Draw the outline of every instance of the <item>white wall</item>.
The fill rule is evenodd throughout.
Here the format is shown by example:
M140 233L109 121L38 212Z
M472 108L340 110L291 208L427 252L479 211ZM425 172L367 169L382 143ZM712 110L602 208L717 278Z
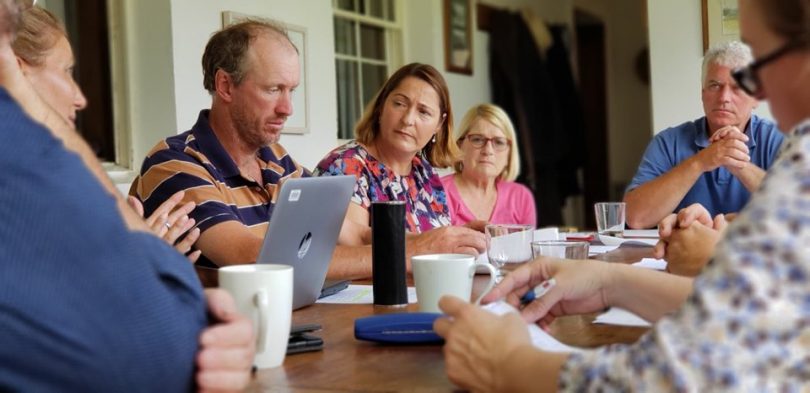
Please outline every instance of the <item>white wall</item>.
M330 150L337 145L337 104L336 99L332 7L330 0L308 0L304 2L293 2L281 0L237 0L226 2L211 0L123 0L126 6L125 13L127 52L130 99L130 121L133 132L132 148L134 169L138 169L146 153L161 139L190 129L196 120L200 110L210 108L211 100L202 85L201 55L211 34L222 27L222 10L275 19L305 28L307 33L307 90L309 102L309 133L302 135L284 134L280 141L302 165L311 168Z
M216 0L172 0L172 34L174 42L183 42L174 49L174 75L175 81L177 117L176 129L182 131L189 129L196 120L199 110L210 107L210 97L202 86L202 74L200 62L204 47L211 34L222 27L221 11L235 11L244 14L270 18L305 28L308 48L306 58L309 109L309 133L302 135L284 134L279 142L303 165L311 169L330 150L336 146L337 124L337 110L332 9L331 0L286 1L282 0L244 0L223 2Z
M488 43L488 34L474 29L473 36L473 74L469 75L447 72L444 59L443 38L443 2L434 0L405 0L403 6L404 25L403 46L403 60L405 64L412 62L419 62L434 65L443 75L448 85L456 125L467 110L474 105L491 101L491 93L489 84ZM475 12L472 19L475 20Z
M701 62L703 54L701 4L697 1L669 0L649 0L648 5L652 99L653 131L657 133L668 127L698 118L703 115L700 93ZM762 103L756 111L758 115L771 118L768 106Z

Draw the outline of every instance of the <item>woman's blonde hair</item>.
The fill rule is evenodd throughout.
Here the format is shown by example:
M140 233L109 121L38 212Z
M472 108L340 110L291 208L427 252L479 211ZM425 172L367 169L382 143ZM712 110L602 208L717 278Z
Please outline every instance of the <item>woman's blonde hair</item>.
M433 66L417 63L411 63L400 68L387 80L375 97L366 108L364 113L355 128L355 137L357 141L366 146L373 143L380 132L380 120L384 105L388 97L401 83L405 79L409 77L415 77L429 84L436 92L439 98L440 113L443 118L440 131L435 134L435 142L428 142L421 152L432 166L441 168L451 166L459 155L458 147L452 138L453 120L452 110L447 85L441 74Z
M480 104L468 110L457 129L456 138L456 143L460 146L476 120L481 119L489 122L502 131L505 137L510 141L509 154L509 158L506 166L503 171L499 174L499 179L506 181L514 181L520 173L520 162L519 151L515 135L514 127L509 117L503 109L498 106L491 104ZM453 165L454 169L457 174L461 173L463 169L463 160L458 160Z
M12 48L16 56L17 56L30 65L35 67L42 66L48 51L54 47L60 38L67 36L65 29L61 22L50 12L38 6L34 6L22 11L16 37L12 44Z

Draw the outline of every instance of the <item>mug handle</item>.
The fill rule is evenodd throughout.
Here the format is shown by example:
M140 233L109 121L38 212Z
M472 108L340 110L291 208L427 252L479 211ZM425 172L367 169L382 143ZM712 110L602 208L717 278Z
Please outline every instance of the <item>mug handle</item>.
M484 266L487 268L490 278L486 288L477 298L474 304L479 305L482 298L494 287L497 282L497 270L490 264L472 264L470 268L470 274L472 278L476 271L477 266Z
M263 288L254 295L254 302L257 307L259 316L256 353L261 353L265 352L267 331L267 319L269 316L269 299L268 294Z

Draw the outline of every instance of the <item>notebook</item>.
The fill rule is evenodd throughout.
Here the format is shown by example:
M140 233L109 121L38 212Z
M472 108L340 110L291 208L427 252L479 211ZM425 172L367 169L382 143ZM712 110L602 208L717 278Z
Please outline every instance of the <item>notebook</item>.
M328 268L353 191L356 180L355 176L327 176L323 177L295 178L284 181L276 201L257 263L283 264L293 266L293 309L297 309L314 303L320 295Z

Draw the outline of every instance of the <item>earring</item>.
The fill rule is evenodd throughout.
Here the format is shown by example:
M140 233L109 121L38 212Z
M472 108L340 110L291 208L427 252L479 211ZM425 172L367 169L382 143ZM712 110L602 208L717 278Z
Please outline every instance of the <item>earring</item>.
M434 134L432 139L432 143L434 143L435 145L436 141L436 135Z

